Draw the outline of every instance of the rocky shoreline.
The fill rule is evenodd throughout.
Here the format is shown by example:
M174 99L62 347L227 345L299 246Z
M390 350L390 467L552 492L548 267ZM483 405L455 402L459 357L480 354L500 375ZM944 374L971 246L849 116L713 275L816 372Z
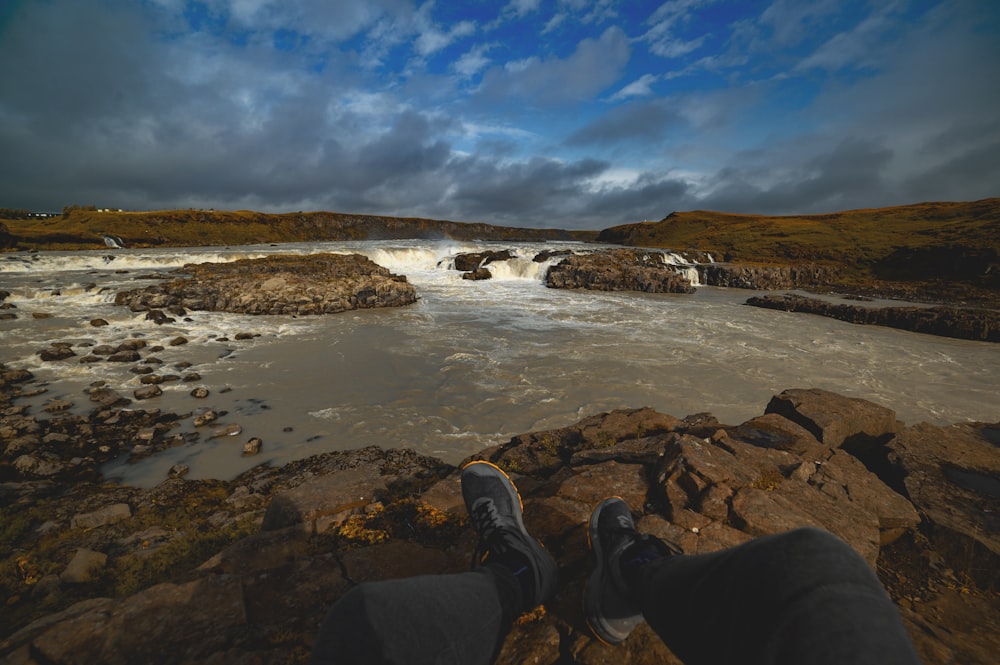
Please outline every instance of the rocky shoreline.
M150 427L168 430L177 415L99 403L86 418L58 412L32 415L17 402L33 388L28 372L0 369L3 531L2 592L6 599L0 645L2 663L164 662L303 663L327 607L355 583L398 576L465 570L475 540L462 507L457 467L405 450L364 449L318 455L277 468L258 466L230 481L167 479L149 490L104 483L95 467L105 448ZM561 563L560 591L544 611L521 619L507 640L498 663L678 662L644 626L618 650L590 638L578 606L586 569L586 520L593 505L607 494L619 494L631 505L642 529L673 541L686 553L708 552L758 536L804 525L822 526L846 540L880 573L926 663L990 663L1000 648L1000 596L996 593L1000 560L999 423L906 427L884 406L823 391L799 389L776 394L761 416L733 426L702 413L680 418L643 408L594 415L566 428L523 434L471 457L491 460L512 474L524 497L526 522ZM15 462L32 444L67 462L62 472L51 475Z

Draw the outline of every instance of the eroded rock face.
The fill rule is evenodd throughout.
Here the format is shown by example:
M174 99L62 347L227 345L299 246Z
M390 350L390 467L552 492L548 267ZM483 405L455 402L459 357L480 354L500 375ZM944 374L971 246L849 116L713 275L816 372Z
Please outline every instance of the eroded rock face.
M852 323L884 326L916 332L969 340L1000 342L1000 312L995 310L947 307L883 307L879 308L833 302L796 295L770 295L747 299L747 305L783 311L816 314Z
M676 272L675 268L664 263L664 256L661 252L624 249L614 249L586 254L569 256L550 268L546 278L546 285L551 288L584 289L606 291L638 291L654 293L693 293L695 289L687 278Z
M836 277L837 269L828 266L809 264L793 266L763 266L721 263L698 265L699 279L703 285L760 290L772 290L819 286L832 283Z
M188 310L224 311L237 313L298 315L334 313L361 308L396 306L410 304L416 301L415 289L404 277L392 274L386 269L359 255L318 254L307 256L278 256L259 259L247 259L230 263L189 265L177 271L188 276L117 294L116 303L137 311L181 307Z
M483 252L471 253L462 253L455 256L454 263L454 269L466 272L474 272L488 264L497 261L503 261L511 259L515 256L511 250L488 250Z

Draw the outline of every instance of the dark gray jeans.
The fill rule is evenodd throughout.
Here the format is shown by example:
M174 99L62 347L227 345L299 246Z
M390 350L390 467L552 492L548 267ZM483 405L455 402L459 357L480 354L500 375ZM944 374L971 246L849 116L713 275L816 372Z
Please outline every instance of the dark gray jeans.
M732 663L749 664L835 664L914 665L920 662L894 606L867 563L839 538L818 529L806 528L756 539L741 546L705 555L668 557L643 565L636 594L645 619L668 647L688 665ZM512 575L501 567L487 566L467 573L419 577L362 584L345 594L329 611L314 645L311 663L348 663L491 664L520 607L520 587Z

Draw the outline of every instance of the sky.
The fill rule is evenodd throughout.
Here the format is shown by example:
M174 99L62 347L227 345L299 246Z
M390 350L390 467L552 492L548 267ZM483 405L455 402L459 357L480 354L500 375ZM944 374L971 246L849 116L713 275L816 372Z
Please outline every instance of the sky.
M57 210L71 204L139 210L184 208L247 209L269 212L326 210L537 227L594 228L662 218L673 211L702 209L757 214L817 213L936 200L969 200L1000 196L1000 3L993 0L666 0L468 0L0 0L0 207Z

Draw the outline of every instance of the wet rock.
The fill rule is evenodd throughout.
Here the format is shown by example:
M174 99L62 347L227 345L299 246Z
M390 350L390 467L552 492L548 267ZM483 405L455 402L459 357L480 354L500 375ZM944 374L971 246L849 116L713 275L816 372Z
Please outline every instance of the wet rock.
M88 323L93 327L102 327L110 325L105 319L99 318L95 318Z
M35 320L49 319L53 318L53 314L45 312L32 312L32 318L37 319Z
M90 400L99 404L104 407L112 408L126 406L132 402L129 399L122 396L115 391L104 386L92 387L85 390Z
M136 362L142 359L138 351L132 350L121 350L123 351L118 351L108 356L107 359L110 362L117 362L121 363Z
M145 340L139 339L130 339L123 342L118 346L118 350L133 350L137 351L146 348L147 344Z
M244 456L252 456L260 453L262 446L262 440L258 437L252 437L244 444L243 453Z
M105 358L92 354L88 355L80 358L79 362L82 364L89 364L93 363L102 362Z
M45 404L44 410L49 413L56 413L63 412L73 407L73 402L66 400L58 399L54 399Z
M70 524L72 528L85 529L91 529L110 524L114 524L129 519L132 515L131 507L125 503L115 503L87 513L81 513L76 515L71 519Z
M483 267L469 272L462 273L462 279L476 281L492 279L492 273L487 268Z
M190 470L189 466L185 464L180 463L172 465L168 471L168 478L174 479L178 479L182 478L188 474Z
M188 344L188 339L183 336L178 336L169 341L169 346L174 347Z
M151 367L147 366L136 366L129 370L131 373L144 376L152 374L155 370Z
M177 319L167 316L162 310L149 310L145 316L145 320L153 322L158 325L162 325L166 323L174 323Z
M108 356L116 352L116 347L110 346L112 345L103 344L93 347L91 350L91 354L99 356Z
M533 262L542 263L552 258L563 256L567 256L574 253L570 250L544 250L533 257Z
M162 389L157 385L148 385L137 389L133 393L136 400L143 400L150 399L161 396L163 393Z
M93 581L101 572L104 568L108 558L106 554L81 547L75 554L73 558L60 575L60 579L63 583L72 584L81 584Z
M306 256L280 256L218 264L188 265L176 272L189 275L141 289L118 293L116 303L137 311L180 305L187 309L257 314L292 314L301 315L331 313L360 308L406 305L416 301L415 289L403 277L394 275L360 255L319 254Z
M39 351L38 354L41 360L45 362L62 360L76 356L75 352L67 345L53 345L52 347Z
M260 335L246 332L240 332L235 335L235 339L238 341L250 340Z
M209 397L210 393L209 389L205 387L198 387L191 390L190 395L195 398L199 399L203 399Z
M218 416L214 410L207 410L193 417L193 425L196 427L201 427L216 420Z
M181 381L187 383L199 381L203 378L200 373L194 372L186 374L182 377Z
M613 249L582 255L571 255L549 269L546 279L546 285L551 288L584 289L606 291L637 291L657 293L693 293L694 289L689 280L664 262L664 255L658 252L623 249Z
M140 378L140 382L144 385L157 385L163 383L164 380L162 376L152 373L150 373L145 375ZM152 372L151 368L146 368L148 369Z
M504 261L514 258L514 253L510 250L500 250L498 251L490 250L488 251L473 253L462 253L455 256L454 263L454 269L459 271L468 272L476 272L490 263L497 261Z
M211 432L210 439L219 438L238 435L242 433L242 427L238 424L233 423L225 425L221 425L213 428Z
M1000 312L994 310L950 307L875 307L838 303L796 295L770 296L749 298L746 304L775 310L816 314L856 324L881 325L921 333L979 341L1000 342Z

